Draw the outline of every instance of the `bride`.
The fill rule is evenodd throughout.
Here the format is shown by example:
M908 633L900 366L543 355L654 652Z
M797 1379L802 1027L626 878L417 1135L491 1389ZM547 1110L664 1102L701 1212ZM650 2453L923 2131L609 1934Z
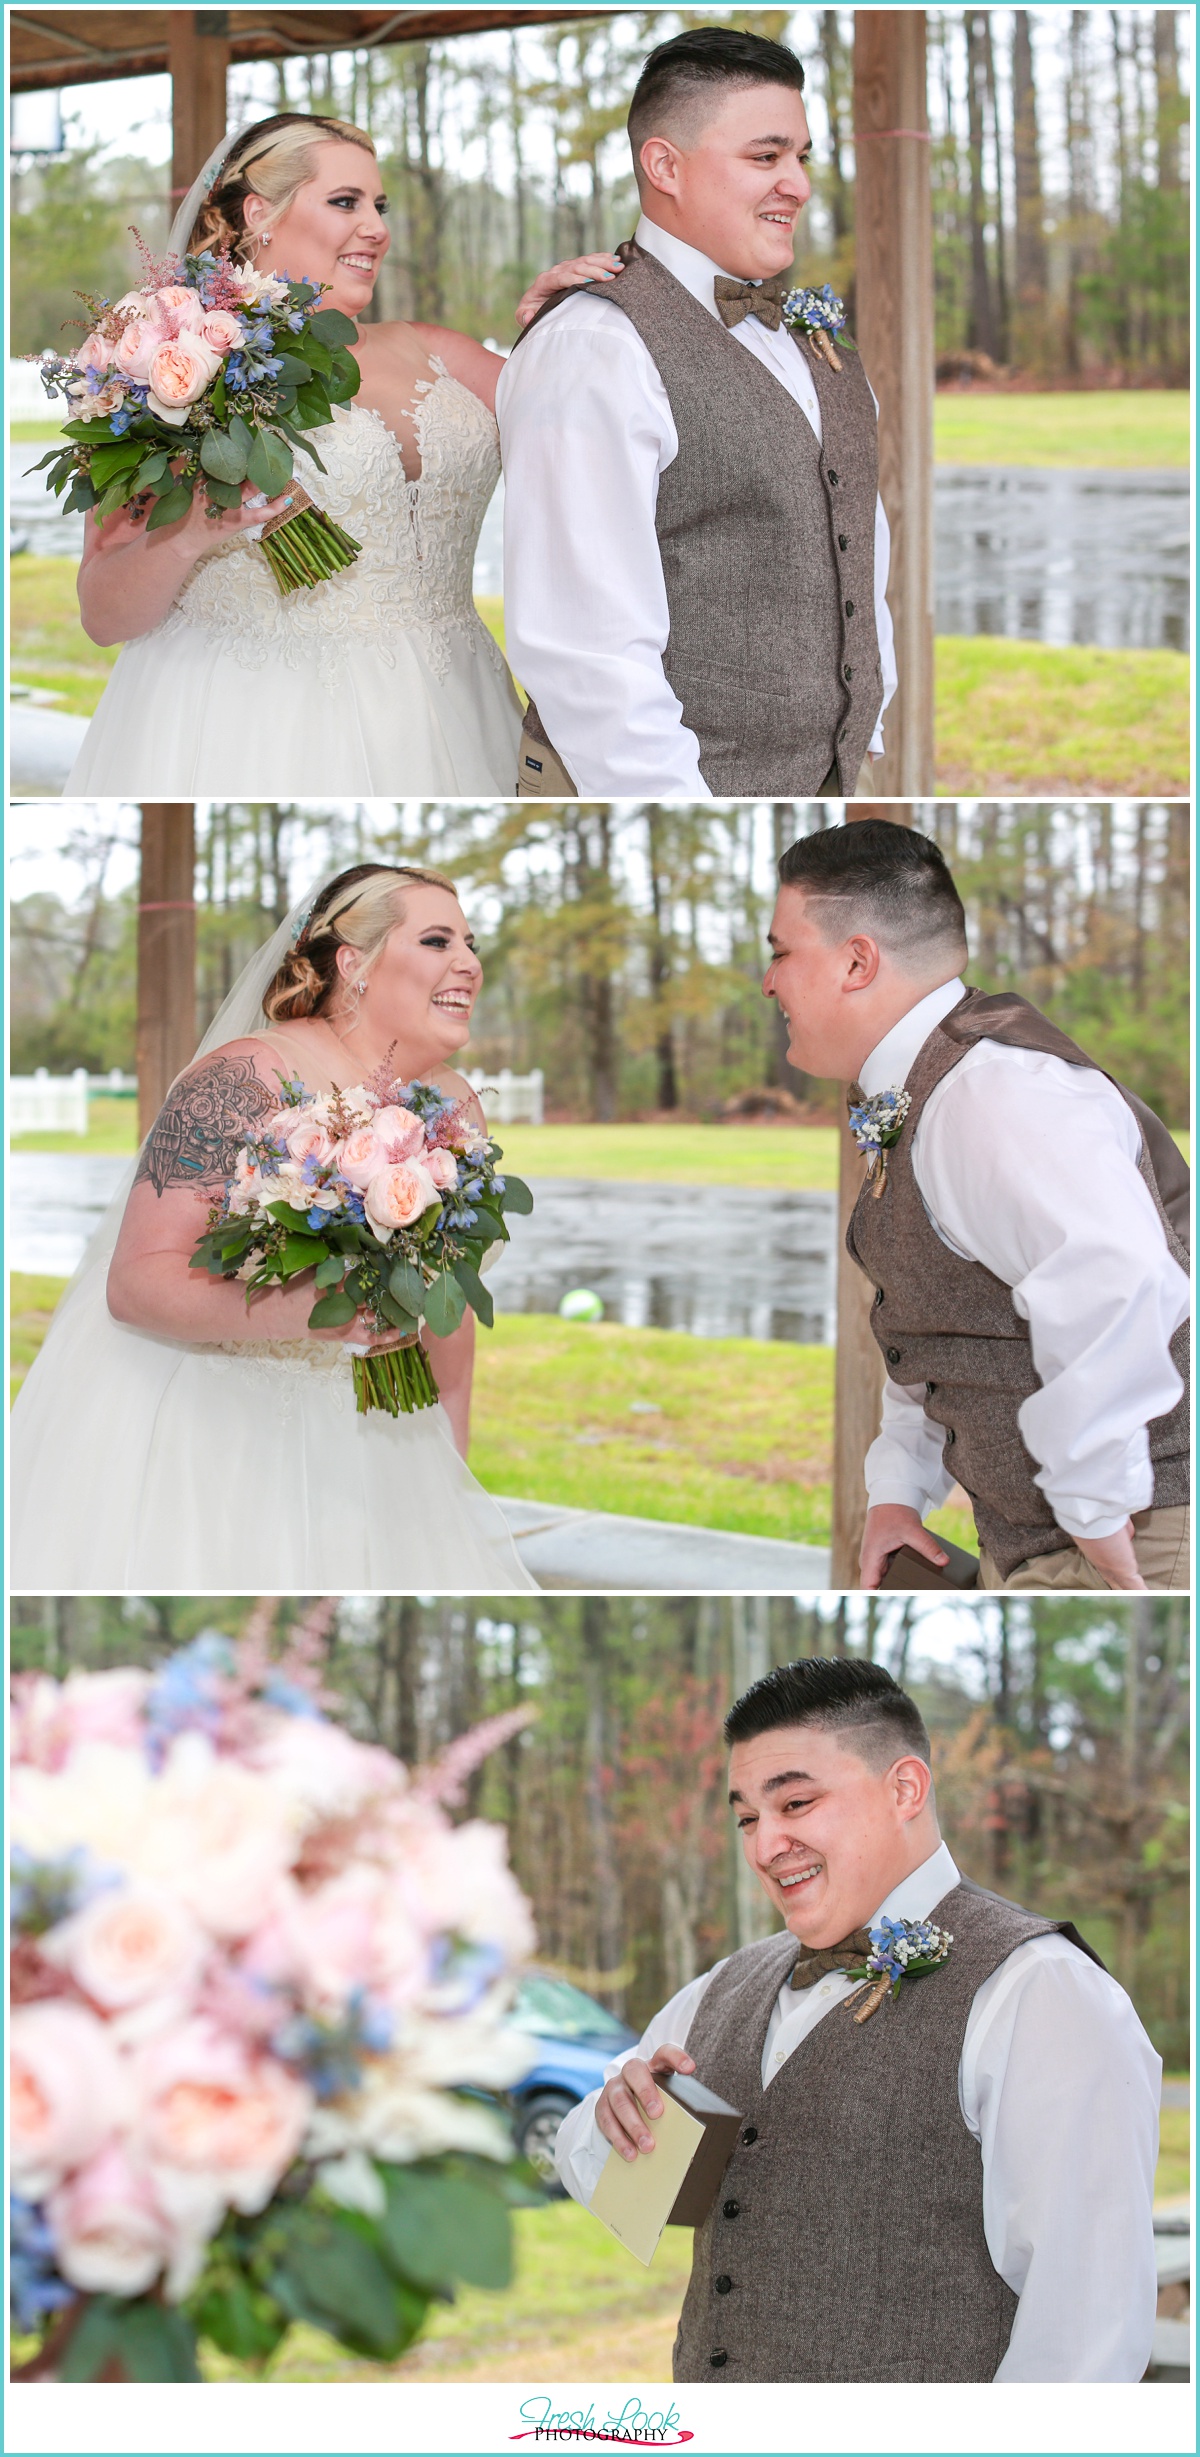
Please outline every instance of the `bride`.
M336 1330L310 1332L311 1277L247 1301L244 1284L189 1270L189 1259L240 1145L279 1104L279 1076L298 1077L310 1093L360 1085L387 1058L398 1078L431 1080L483 1117L474 1093L449 1064L466 1039L482 970L451 880L420 868L366 864L338 873L283 925L235 985L191 1064L176 1081L59 1311L14 1409L12 1444L12 1583L31 1591L399 1591L446 1587L489 1592L532 1589L499 1510L465 1466L475 1316L446 1339L425 1332L441 1403L410 1416L356 1411L348 1343L384 1346L361 1317Z
M424 323L362 323L355 348L361 389L316 438L324 474L298 452L296 478L363 548L352 567L284 598L254 541L268 515L284 509L291 496L266 499L244 484L242 506L210 519L200 488L186 519L149 533L142 504L88 523L78 585L83 628L98 645L125 643L63 791L68 795L152 797L514 793L521 718L506 662L476 612L471 589L475 544L501 468L493 402L503 359L462 334ZM178 212L167 253L227 250L259 272L286 272L327 286L322 304L362 318L390 243L380 176L370 137L341 120L284 113L226 139ZM612 275L618 260L596 255L544 273L517 310L522 321L554 290Z

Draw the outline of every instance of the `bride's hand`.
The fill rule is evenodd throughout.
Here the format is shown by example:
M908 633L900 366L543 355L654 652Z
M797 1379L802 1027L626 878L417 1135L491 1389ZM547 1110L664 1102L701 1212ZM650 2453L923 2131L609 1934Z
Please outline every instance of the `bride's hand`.
M610 279L623 270L621 260L613 254L596 253L558 263L539 275L523 296L516 309L516 321L519 328L524 328L548 299L562 290Z
M123 513L112 517L114 529L119 521L128 521L123 542L139 533L172 545L179 560L190 566L229 536L260 527L271 515L290 509L298 491L296 483L270 500L247 481L241 486L242 501L238 507L219 511L209 506L201 478L197 485L189 512L179 521L168 525L159 531L147 532L144 526L155 499L148 495L133 500ZM106 520L100 536L107 543L110 521Z

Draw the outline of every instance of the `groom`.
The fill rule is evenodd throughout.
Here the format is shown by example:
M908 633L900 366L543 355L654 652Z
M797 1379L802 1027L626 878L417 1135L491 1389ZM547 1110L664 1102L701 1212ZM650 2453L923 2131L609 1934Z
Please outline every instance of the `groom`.
M877 1587L890 1555L905 1544L942 1566L947 1558L922 1520L959 1482L970 1495L981 1545L981 1584L1005 1588L1181 1588L1189 1585L1188 1172L1168 1131L1140 1100L1110 1079L1067 1035L1014 992L988 996L963 984L967 953L963 906L939 848L915 829L867 819L802 837L783 854L764 990L786 1013L794 1067L851 1084L866 1150L873 1103L897 1096L896 1141L867 1178L848 1224L847 1249L875 1288L870 1323L887 1367L881 1429L865 1460L869 1505L861 1561L862 1585Z
M1035 1916L963 1879L938 1830L927 1733L913 1700L873 1661L812 1658L772 1670L739 1700L726 1719L731 1804L745 1858L765 1892L782 1931L742 1948L677 1994L596 2093L568 2115L557 2136L555 2159L566 2189L588 2204L611 2148L629 2162L655 2148L643 2118L662 2113L657 2078L691 2072L740 2111L743 2125L708 2219L696 2234L691 2278L674 2350L675 2380L723 2382L1139 2381L1151 2354L1157 2293L1152 2213L1161 2066L1131 2004L1069 1922ZM951 1939L940 1961L866 2015L854 1979L881 1920L933 1923Z
M881 715L897 684L886 588L890 541L877 491L875 402L857 353L844 341L823 348L780 315L791 290L796 221L810 194L803 66L789 48L751 33L701 26L660 45L646 61L628 115L642 217L608 286L559 294L529 324L500 376L497 405L506 482L505 601L508 657L531 698L518 764L521 795L787 796L853 793L865 755L882 752Z

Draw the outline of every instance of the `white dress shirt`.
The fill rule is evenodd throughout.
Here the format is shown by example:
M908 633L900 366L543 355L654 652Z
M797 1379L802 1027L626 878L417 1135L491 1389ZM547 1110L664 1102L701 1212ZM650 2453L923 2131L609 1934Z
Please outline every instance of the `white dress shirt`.
M1190 1283L1170 1253L1153 1200L1137 1167L1141 1131L1126 1101L1099 1071L983 1038L929 1094L913 1136L911 1161L924 1208L941 1241L1010 1285L1015 1312L1027 1323L1041 1387L1020 1405L1017 1424L1038 1466L1034 1479L1067 1537L1105 1538L1153 1502L1148 1424L1174 1408L1184 1389L1169 1352L1169 1339L1190 1314ZM923 1514L946 1498L955 1480L942 1463L943 1431L924 1415L924 1385L904 1386L885 1382L880 1434L867 1453L865 1472L870 1504L903 1503ZM923 997L882 1039L859 1071L867 1096L903 1084L924 1040L964 994L958 978Z
M679 453L678 437L661 377L645 341L599 285L566 300L513 351L500 375L496 405L505 475L504 558L507 656L535 703L554 747L582 794L603 797L654 795L693 799L709 793L699 767L699 745L662 670L670 617L655 524L659 477ZM788 390L820 439L822 418L811 374L790 333L747 315L732 332ZM712 285L720 266L643 217L635 237L719 321ZM877 501L875 532L875 608L886 708L898 684L892 624L885 598L891 542L882 504ZM870 748L884 747L879 726Z
M958 2094L963 2121L982 2147L984 2236L993 2265L1020 2300L997 2381L1140 2381L1150 2357L1158 2292L1152 2217L1162 2067L1125 1991L1063 1937L1050 1934L1018 1946L975 1993L960 2056ZM835 1972L804 1991L782 1985L768 2025L762 2059L764 2089L810 2031L853 1992L854 1983ZM564 2187L587 2207L609 2151L594 2117L598 2091L569 2113L558 2132L554 2158ZM960 1876L945 1844L887 1896L873 1918L927 1919ZM690 2024L718 1966L677 1993L650 2024L633 2053L646 2059L664 2043L686 2046ZM625 2054L605 2068L609 2080L628 2059Z

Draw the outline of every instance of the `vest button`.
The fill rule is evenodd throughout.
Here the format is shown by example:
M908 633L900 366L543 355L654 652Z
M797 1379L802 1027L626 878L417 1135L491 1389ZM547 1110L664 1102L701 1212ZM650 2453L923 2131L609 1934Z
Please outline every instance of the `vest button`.
M935 1381L927 1380L925 1387L927 1397L932 1397L936 1392L938 1386Z
M742 2131L740 2138L743 2145L748 2146L754 2143L758 2137L757 2127L748 2124Z
M847 551L849 542L847 535L839 533L838 537L838 541L839 550L843 552Z
M852 617L854 613L854 601L849 599L845 601L845 613L847 617Z
M738 2216L740 2209L740 2203L735 2199L728 2199L723 2204L723 2214L725 2218L732 2221Z
M853 669L847 664L843 669L844 679L849 683L852 679Z
M838 741L842 742L846 741L848 728L843 728L838 735Z
M715 2280L715 2291L719 2294L724 2295L731 2291L732 2285L732 2278L727 2274L723 2274Z
M877 1287L875 1294L876 1304L882 1304L885 1300L885 1293L883 1287Z
M827 472L830 485L836 487L839 482L839 478L838 474L835 470L831 469Z
M886 1357L889 1364L895 1365L899 1363L901 1358L901 1351L898 1347L890 1346L886 1351Z
M955 1428L951 1427L946 1430L944 1441L944 1446L947 1447L953 1446L956 1440Z
M709 2361L711 2366L715 2368L722 2368L728 2363L728 2356L726 2350L716 2350L710 2353Z

